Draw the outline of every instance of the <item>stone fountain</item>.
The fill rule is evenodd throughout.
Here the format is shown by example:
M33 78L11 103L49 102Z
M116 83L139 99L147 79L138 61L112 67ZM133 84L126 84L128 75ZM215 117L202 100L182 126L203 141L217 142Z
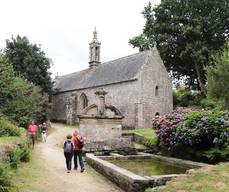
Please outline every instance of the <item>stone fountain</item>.
M105 97L107 93L102 87L95 91L95 96L99 98L97 104L93 104L84 109L81 114L77 115L79 119L80 129L80 133L85 139L85 151L91 152L92 151L115 150L119 150L125 147L131 146L131 140L122 137L122 119L124 118L120 111L114 106L109 104L108 106L105 101Z

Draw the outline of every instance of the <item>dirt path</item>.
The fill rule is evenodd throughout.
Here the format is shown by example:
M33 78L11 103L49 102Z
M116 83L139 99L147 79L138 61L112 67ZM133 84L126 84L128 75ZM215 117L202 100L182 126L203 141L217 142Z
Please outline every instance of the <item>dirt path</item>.
M71 173L66 173L65 160L63 154L62 146L66 135L75 131L71 128L67 128L60 124L53 124L54 132L48 136L46 143L41 143L36 146L34 153L40 153L41 159L43 159L42 165L45 169L46 175L44 180L38 182L38 184L42 189L43 192L77 192L122 192L119 188L102 176L97 173L91 168L87 164L85 173L80 173L79 170L77 171L72 170Z

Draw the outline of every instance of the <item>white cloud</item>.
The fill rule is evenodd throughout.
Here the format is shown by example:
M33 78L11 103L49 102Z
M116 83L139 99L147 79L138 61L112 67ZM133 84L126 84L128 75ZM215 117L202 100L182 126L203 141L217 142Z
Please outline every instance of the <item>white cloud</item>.
M51 70L54 75L58 72L61 75L84 69L88 67L89 49L88 44L92 39L92 31L96 25L98 32L98 39L102 42L101 51L101 61L104 62L137 52L128 43L130 38L141 33L145 21L141 13L144 7L148 4L149 0L82 0L80 1L74 0L1 0L0 7L1 28L0 37L0 49L5 48L5 39L9 39L13 35L18 35L27 36L32 43L41 44L42 49L46 52L46 55L52 59L54 63ZM158 4L161 0L153 0L151 4Z

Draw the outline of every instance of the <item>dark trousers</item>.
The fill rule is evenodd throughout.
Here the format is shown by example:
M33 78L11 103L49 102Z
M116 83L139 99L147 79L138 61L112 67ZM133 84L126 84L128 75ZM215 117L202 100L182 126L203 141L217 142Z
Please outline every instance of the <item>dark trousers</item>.
M64 155L66 160L66 166L68 170L71 170L72 158L73 154L71 153L66 153L65 151Z
M32 142L32 146L34 150L35 141L35 137L37 137L35 135L31 135Z
M74 168L77 169L78 167L77 158L79 158L79 161L81 169L85 168L84 167L84 164L82 156L82 151L74 151L73 155L74 153Z

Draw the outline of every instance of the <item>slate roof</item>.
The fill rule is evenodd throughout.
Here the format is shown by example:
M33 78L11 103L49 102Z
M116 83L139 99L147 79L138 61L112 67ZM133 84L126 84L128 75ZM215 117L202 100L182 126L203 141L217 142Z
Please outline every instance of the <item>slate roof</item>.
M122 82L135 80L137 79L136 75L137 75L141 68L145 63L146 58L149 54L149 51L142 52L131 55L101 64L97 67L93 69L88 69L58 77L55 80L55 88L60 92L64 92L73 90L77 90L105 85L110 84Z

